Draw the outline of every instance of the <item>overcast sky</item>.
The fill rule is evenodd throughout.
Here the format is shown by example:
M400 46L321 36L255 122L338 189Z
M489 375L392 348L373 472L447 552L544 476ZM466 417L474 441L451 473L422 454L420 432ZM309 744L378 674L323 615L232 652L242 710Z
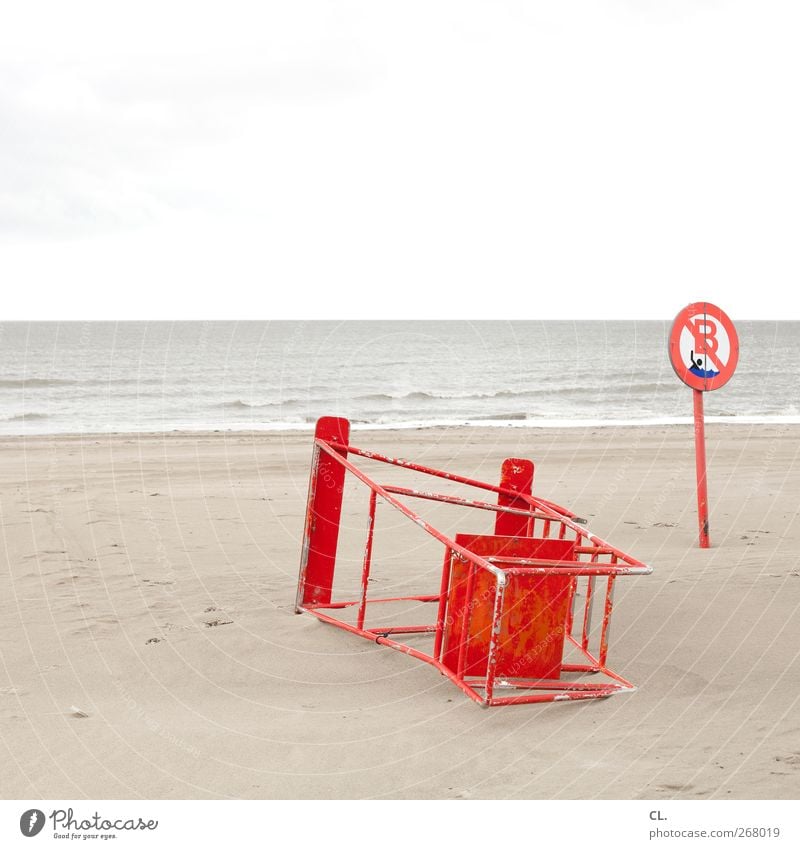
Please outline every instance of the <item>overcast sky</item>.
M5 318L239 318L322 317L669 318L690 301L709 299L737 318L800 318L800 109L800 13L797 2L727 2L723 0L626 0L330 2L61 2L4 2L0 36L0 256Z

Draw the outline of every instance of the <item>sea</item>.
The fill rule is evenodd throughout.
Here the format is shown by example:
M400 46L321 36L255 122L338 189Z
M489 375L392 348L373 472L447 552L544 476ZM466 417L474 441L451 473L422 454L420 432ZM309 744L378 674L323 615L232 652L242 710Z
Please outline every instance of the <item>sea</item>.
M692 419L692 391L677 378L666 352L671 321L419 321L0 322L0 435L27 434L310 429L321 415L347 416L356 428L405 428L453 425L519 427L686 423ZM740 350L737 371L725 386L703 395L708 422L800 422L800 321L736 321Z

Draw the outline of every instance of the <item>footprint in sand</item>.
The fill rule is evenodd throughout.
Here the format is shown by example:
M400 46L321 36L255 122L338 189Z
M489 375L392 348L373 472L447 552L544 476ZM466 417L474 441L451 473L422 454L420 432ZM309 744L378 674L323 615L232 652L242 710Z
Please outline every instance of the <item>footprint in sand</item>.
M55 586L63 586L71 583L80 579L81 575L73 574L61 580L55 582Z
M703 796L708 795L709 791L698 791L694 789L694 785L689 783L685 784L673 784L669 783L654 787L654 793L659 796L666 795L675 797L679 795L683 797L688 796Z

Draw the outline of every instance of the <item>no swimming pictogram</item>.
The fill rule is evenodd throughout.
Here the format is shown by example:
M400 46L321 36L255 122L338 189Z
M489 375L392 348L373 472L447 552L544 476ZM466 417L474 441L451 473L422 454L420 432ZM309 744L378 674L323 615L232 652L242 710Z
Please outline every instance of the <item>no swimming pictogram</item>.
M710 391L721 387L731 378L738 362L739 347L737 333L730 319L719 307L707 302L698 302L688 306L677 315L672 327L669 340L669 356L674 369L679 378L690 387L702 391Z

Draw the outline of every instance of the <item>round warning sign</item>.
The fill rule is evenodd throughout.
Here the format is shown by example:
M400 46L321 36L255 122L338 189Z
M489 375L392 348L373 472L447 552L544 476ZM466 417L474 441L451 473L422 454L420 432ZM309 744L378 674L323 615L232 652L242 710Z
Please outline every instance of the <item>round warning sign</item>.
M669 339L669 354L672 365L679 378L691 388L703 391L710 391L721 387L732 377L738 362L739 347L737 333L731 320L719 307L707 302L698 302L685 307L674 320Z

